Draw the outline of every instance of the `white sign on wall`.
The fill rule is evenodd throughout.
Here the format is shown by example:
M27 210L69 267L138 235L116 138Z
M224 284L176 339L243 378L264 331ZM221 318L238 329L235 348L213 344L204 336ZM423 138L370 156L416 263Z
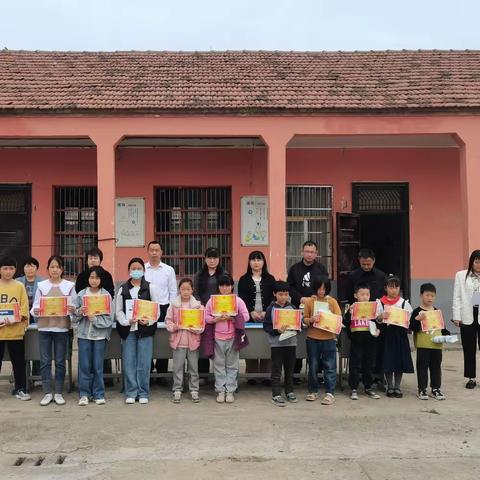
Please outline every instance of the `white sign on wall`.
M141 247L145 246L145 199L137 197L123 197L116 199L115 220L117 247Z
M264 245L268 245L268 196L243 196L241 199L241 243L243 246Z

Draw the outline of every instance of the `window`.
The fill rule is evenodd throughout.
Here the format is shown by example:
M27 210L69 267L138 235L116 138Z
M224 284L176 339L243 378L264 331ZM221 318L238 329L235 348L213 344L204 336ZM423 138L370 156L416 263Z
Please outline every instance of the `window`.
M331 276L332 270L332 187L318 186L287 186L286 194L287 268L299 261L303 243L309 239L317 243L320 257L319 261L324 264Z
M157 187L155 193L155 208L156 238L161 243L164 252L163 259L174 268L177 276L192 276L203 266L203 257L205 250L209 247L215 247L219 249L221 263L227 271L231 272L231 193L230 188L209 188Z
M55 187L55 253L61 255L65 262L65 276L70 277L75 276L83 270L84 264L85 252L97 245L98 238L97 233L97 187Z

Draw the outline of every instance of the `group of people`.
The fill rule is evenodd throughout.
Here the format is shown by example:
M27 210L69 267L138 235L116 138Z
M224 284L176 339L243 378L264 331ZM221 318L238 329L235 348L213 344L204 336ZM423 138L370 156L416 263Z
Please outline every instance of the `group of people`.
M317 245L309 240L303 245L302 260L290 267L286 281L276 280L268 271L266 259L262 251L252 251L249 256L246 273L239 279L237 292L232 278L220 264L220 255L216 248L207 248L203 266L194 279L184 278L177 284L174 270L162 261L163 250L158 241L152 241L147 246L148 262L136 257L128 262L128 280L115 292L112 276L101 267L103 253L96 247L86 254L86 270L79 275L74 283L63 278L63 259L55 255L47 260L48 279L38 278L39 262L30 256L23 264L24 276L14 280L17 266L14 258L0 258L0 304L18 304L20 321L4 321L0 315L0 368L5 346L9 347L15 382L14 393L19 400L31 399L26 390L24 335L28 323L37 323L39 333L40 365L43 393L40 405L64 404L63 387L72 326L78 339L78 373L79 405L85 406L92 401L100 405L105 403L104 370L110 366L104 362L105 347L114 325L121 337L125 404L148 404L150 393L150 375L153 368L163 375L168 371L168 360L153 360L153 341L158 321L165 323L173 353L173 402L179 403L183 397L185 364L188 371L188 388L192 402L198 402L202 374L208 373L212 359L217 403L233 403L238 385L239 351L249 343L244 325L248 322L261 322L271 348L271 361L247 360L246 373L264 374L264 383L271 382L272 404L280 406L299 401L294 391L295 375L302 369L302 361L295 356L299 333L274 324L275 311L279 309L301 310L306 334L308 377L307 401L317 401L322 381L326 387L320 403L327 405L335 403L337 334L319 327L319 312L326 311L340 316L350 339L349 383L352 400L358 400L358 389L361 381L366 395L373 399L381 398L375 386L384 384L387 397L402 398L402 374L414 372L408 337L409 330L414 332L417 355L416 362L419 398L426 401L429 371L431 395L438 400L446 399L441 389L442 344L434 342L433 338L449 331L422 331L420 326L426 312L435 309L436 288L432 283L421 285L419 305L414 311L408 301L400 296L401 282L396 275L386 275L375 267L375 254L370 250L360 250L359 268L350 274L351 297L344 311L331 295L331 285L326 268L317 261ZM475 388L476 341L480 341L477 305L473 304L474 292L480 292L480 249L472 252L467 270L458 272L455 279L452 320L460 327L464 353L467 388ZM66 297L69 305L65 316L45 316L40 308L43 297ZM159 305L157 319L137 320L131 311L133 300L145 300ZM204 328L178 328L182 309L204 309ZM89 315L83 299L92 295L104 295L110 303L110 314ZM214 314L211 295L236 295L236 313ZM389 324L388 319L393 306L407 311L410 316L409 329ZM355 302L377 302L370 319L352 317ZM52 386L52 360L55 365L55 380ZM284 376L283 395L281 381Z

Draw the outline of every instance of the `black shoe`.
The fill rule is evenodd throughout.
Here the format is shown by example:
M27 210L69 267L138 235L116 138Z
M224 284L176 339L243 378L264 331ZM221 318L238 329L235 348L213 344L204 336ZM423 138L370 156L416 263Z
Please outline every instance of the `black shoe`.
M469 379L467 383L466 384L466 388L469 389L474 389L476 386L476 381L472 379Z
M403 394L399 388L395 388L397 389L394 389L393 394L394 398L402 398L403 396Z
M387 389L386 396L390 398L393 398L395 396L394 391L393 389Z

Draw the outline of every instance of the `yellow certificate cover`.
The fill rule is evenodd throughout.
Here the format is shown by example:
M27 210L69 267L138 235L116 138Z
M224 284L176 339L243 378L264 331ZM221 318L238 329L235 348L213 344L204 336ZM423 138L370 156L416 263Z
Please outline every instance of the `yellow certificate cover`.
M224 315L233 317L237 315L237 297L233 294L228 295L211 295L212 316L220 316Z
M84 295L82 303L83 303L83 307L87 309L86 316L107 315L111 314L111 304L109 295Z
M377 302L357 302L353 304L352 313L352 320L372 320L376 318Z
M158 320L159 312L159 307L158 303L140 299L135 299L133 306L133 319L138 321L139 320L146 320L151 322L155 322Z
M441 310L431 310L429 311L424 311L425 316L423 320L421 320L421 328L423 332L431 331L436 330L440 330L445 328L445 324Z
M10 303L0 303L0 327L11 324L20 322L21 320L19 304L15 302Z
M178 325L179 329L190 329L203 330L205 327L205 315L203 309L185 309L181 308L179 312L179 318Z
M385 312L389 312L390 314L388 319L384 320L385 324L399 326L408 329L409 327L409 321L410 319L408 311L398 307L387 305L385 307Z
M273 328L277 330L282 329L285 325L287 330L301 330L301 314L300 310L291 309L273 308Z
M313 326L316 328L327 331L333 333L337 335L340 334L342 327L342 316L329 312L321 311L318 315L318 321L314 322Z
M68 315L67 301L67 297L63 296L57 297L53 297L42 296L40 299L40 309L39 317L63 317Z

